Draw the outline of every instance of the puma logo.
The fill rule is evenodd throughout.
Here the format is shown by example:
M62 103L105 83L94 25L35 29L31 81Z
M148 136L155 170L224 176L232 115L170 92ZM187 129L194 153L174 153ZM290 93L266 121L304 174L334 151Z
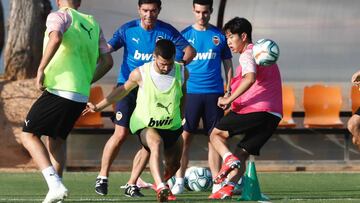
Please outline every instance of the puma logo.
M132 40L136 42L138 45L139 43L140 38L132 38Z
M165 109L168 114L170 115L170 111L169 113L168 108L171 104L170 102L167 106L162 105L164 104L158 103L157 102L157 107L159 107Z
M80 27L83 28L88 34L91 41L92 37L91 39L91 33L90 32L94 29L92 28L88 29L81 23L80 22Z
M188 42L192 42L190 43L195 44L195 38L191 39L189 39Z
M31 120L26 120L24 121L26 126L28 126L28 124L30 121Z

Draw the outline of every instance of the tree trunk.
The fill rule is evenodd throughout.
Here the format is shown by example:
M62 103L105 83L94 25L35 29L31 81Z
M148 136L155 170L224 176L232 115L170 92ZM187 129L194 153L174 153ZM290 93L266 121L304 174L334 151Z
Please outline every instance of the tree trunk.
M4 21L3 10L2 1L0 0L0 55L1 55L4 44L5 30L4 25Z
M11 0L10 5L9 27L7 43L5 49L5 55L4 59L5 63L5 78L9 80L14 80L32 78L36 76L37 70L42 54L43 40L44 32L46 28L45 24L47 15L51 12L51 3L47 0Z

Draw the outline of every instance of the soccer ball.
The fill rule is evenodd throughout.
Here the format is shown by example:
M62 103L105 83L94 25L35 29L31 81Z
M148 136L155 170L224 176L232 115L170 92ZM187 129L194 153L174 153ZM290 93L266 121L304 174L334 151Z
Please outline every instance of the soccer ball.
M254 43L253 50L253 56L257 65L264 66L268 66L274 64L275 64L278 59L280 52L278 45L272 40L270 39L260 39Z
M193 166L188 168L187 168L185 172L184 182L184 186L188 191L192 191L192 190L189 186L188 181L188 177L191 171L197 168Z
M211 189L213 184L212 180L212 176L210 170L207 168L201 167L197 167L189 171L187 178L187 183L190 189L194 191L205 191Z

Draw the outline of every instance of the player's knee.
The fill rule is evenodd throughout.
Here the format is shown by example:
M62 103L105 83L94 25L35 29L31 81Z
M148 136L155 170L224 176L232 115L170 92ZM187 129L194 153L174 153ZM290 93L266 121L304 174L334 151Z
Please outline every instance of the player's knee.
M162 140L156 139L158 140L152 140L148 141L148 147L149 147L151 151L159 151L159 149L163 148L163 144Z
M351 117L347 124L347 127L350 132L354 135L358 133L359 133L359 131L360 119L359 119L355 117Z

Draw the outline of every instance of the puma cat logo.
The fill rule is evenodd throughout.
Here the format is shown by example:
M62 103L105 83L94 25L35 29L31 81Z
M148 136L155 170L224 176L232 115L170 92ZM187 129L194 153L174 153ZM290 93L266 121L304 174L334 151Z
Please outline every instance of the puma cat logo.
M170 103L166 106L160 103L157 103L157 107L159 107L165 109L168 114L170 115L170 112L168 111L168 107L172 104Z
M81 23L80 22L80 27L83 28L88 34L91 41L92 37L91 39L91 33L90 32L94 29L92 28L88 29Z

